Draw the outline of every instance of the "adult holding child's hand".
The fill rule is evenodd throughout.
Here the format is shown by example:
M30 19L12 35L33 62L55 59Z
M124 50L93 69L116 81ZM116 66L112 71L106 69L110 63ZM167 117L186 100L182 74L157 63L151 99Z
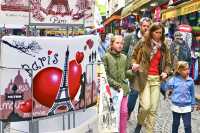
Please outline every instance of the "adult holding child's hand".
M135 72L139 71L139 64L133 64L132 67L132 71Z
M140 108L138 114L138 121L137 125L135 129L135 133L139 133L143 125L145 124L146 130L146 132L151 133L153 133L155 125L155 120L158 106L160 98L160 88L161 82L167 78L168 74L170 71L170 65L171 63L170 52L165 41L164 26L160 23L154 23L145 34L143 39L139 40L135 47L134 46L134 51L132 57L132 71L135 72L134 83L134 87L139 89L140 102Z
M162 72L160 76L161 76L162 80L166 80L166 79L168 75L167 73L163 72Z

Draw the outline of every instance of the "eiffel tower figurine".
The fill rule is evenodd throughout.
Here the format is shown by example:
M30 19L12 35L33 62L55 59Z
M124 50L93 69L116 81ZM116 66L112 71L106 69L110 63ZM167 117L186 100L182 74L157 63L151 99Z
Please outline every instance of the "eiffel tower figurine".
M67 48L65 60L64 65L64 69L62 77L62 81L55 100L53 104L48 113L48 116L53 115L57 112L54 112L60 107L66 106L68 109L68 111L70 111L74 110L74 108L70 100L68 89L68 64L69 52L68 48Z

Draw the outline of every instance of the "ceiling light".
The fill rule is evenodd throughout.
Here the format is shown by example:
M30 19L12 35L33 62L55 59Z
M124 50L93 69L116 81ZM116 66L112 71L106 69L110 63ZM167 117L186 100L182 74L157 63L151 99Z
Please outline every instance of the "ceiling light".
M142 8L140 11L144 12L148 9L145 8Z
M158 5L158 3L156 2L154 2L149 5L152 7L154 7Z

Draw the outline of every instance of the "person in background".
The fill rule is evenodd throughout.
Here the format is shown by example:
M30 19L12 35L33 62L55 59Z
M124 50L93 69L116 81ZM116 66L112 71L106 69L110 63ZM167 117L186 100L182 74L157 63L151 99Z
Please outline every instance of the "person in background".
M144 17L140 19L139 28L139 29L134 28L130 28L129 32L130 34L126 36L125 36L124 40L124 44L123 53L127 55L128 57L130 53L130 57L131 56L133 48L138 41L144 36L144 34L149 28L151 24L151 19L147 17Z
M131 35L132 37L133 32L134 34L135 28L136 28L134 24L129 24L125 34L123 34L123 35L125 39L126 42L126 37Z
M133 53L132 60L132 71L135 72L134 87L138 88L139 92L139 106L140 104L138 115L138 121L137 125L135 129L135 133L139 133L141 129L145 122L146 120L145 128L146 126L146 133L153 133L153 129L155 125L155 119L159 102L160 98L160 85L161 81L166 79L170 70L170 66L171 64L170 53L166 43L165 45L165 33L163 25L160 23L153 23L145 34L144 39L142 39L137 43Z
M176 31L174 34L174 40L170 46L170 50L172 65L173 70L174 68L174 67L178 61L184 61L188 62L188 63L190 67L191 61L191 51L189 47L185 42L183 39L182 35L180 31Z
M115 35L115 36L111 38L111 42L110 47L103 58L104 65L108 81L109 85L115 90L119 92L123 90L123 97L121 102L120 111L120 125L119 129L120 133L126 133L127 119L128 115L127 108L127 103L128 87L128 83L126 80L126 74L127 66L126 68L127 59L126 55L122 54L123 45L124 41L122 36L118 35Z
M145 33L149 28L151 24L151 19L146 17L142 18L141 17L140 24L140 29L134 32L131 32L130 34L126 36L124 40L125 40L125 46L123 50L123 52L126 56L127 54L128 61L127 59L128 65L131 68L132 62L131 64L131 59L133 52L133 48L139 40L143 37ZM134 77L134 73L127 78L129 78L130 88L131 90L128 97L128 119L130 118L131 114L134 109L138 96L138 89L134 87L133 83ZM129 70L132 71L131 69Z
M167 97L171 96L171 103L172 101L171 108L173 116L172 131L172 133L178 133L178 129L180 124L180 118L182 117L184 125L185 131L185 133L190 133L192 132L191 123L191 112L192 112L194 108L196 103L195 100L194 87L194 83L193 79L189 77L189 65L187 62L183 61L178 61L176 65L174 73L176 74L169 80L167 84L168 88L166 93Z
M98 48L98 52L100 56L101 60L102 59L106 52L109 46L109 41L106 37L106 33L104 29L100 29L99 32L100 40Z

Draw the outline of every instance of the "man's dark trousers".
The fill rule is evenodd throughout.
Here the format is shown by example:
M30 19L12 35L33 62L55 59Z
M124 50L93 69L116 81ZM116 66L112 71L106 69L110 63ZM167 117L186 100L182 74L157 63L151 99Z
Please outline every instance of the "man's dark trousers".
M128 106L127 104L128 108L128 114L130 118L131 113L134 109L138 96L138 91L134 89L131 89L131 90L128 97Z

